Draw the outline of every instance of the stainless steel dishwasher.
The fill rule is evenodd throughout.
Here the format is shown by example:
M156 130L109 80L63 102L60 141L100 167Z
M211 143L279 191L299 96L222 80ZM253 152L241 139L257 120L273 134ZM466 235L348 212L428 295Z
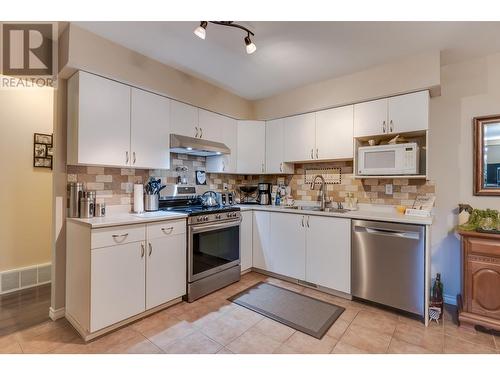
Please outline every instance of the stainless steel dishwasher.
M424 226L418 225L358 220L352 220L352 253L351 292L353 296L385 305L423 316L424 312L425 264L425 233Z

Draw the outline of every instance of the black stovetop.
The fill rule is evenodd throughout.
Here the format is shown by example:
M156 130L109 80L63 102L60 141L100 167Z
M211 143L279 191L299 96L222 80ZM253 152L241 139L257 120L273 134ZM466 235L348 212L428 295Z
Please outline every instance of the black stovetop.
M228 205L222 206L222 205L211 207L203 207L199 198L192 199L182 199L164 200L160 200L159 205L159 210L164 211L180 212L188 214L190 216L203 215L215 213L227 212L240 211L240 208L238 207Z

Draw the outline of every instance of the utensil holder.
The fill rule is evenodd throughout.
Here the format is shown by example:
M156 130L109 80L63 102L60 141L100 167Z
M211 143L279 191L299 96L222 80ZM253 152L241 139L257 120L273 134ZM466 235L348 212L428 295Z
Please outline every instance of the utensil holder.
M157 194L145 194L144 199L144 210L148 212L157 211L158 211L159 207L159 195Z

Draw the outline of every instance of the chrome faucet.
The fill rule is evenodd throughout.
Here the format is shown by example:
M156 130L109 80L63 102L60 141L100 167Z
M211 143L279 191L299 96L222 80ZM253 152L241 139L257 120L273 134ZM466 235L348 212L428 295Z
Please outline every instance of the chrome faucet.
M316 182L316 181L319 177L321 180L321 186L320 190L321 194L320 201L320 207L321 211L324 211L325 210L326 202L326 190L325 185L326 183L322 175L316 175L313 180L311 184L311 190L314 190Z

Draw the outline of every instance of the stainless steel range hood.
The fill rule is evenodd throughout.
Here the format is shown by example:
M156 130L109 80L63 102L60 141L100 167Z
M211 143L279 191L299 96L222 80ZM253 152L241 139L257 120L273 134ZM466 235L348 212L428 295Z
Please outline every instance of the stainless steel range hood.
M225 144L208 140L191 137L175 134L170 134L170 152L193 155L198 156L214 156L224 154L230 154L231 151Z

